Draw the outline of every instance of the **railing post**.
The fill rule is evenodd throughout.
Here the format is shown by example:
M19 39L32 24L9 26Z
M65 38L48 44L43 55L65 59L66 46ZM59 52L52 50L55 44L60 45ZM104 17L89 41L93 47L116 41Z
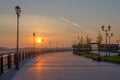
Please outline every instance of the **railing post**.
M23 61L25 59L25 55L23 50Z
M27 54L27 60L29 56L29 55L28 51Z
M14 53L14 65L16 65L16 53Z
M29 58L29 52L27 52L28 56L28 60Z
M24 59L26 59L26 52L24 52Z
M32 52L32 56L35 57L33 50Z
M30 50L30 54L32 58L32 52Z
M28 52L29 57L30 59L30 52Z
M14 54L12 52L11 57L11 68L14 63Z
M29 52L27 52L27 60L29 57Z
M31 59L31 52L29 50L29 56Z
M24 52L22 52L22 60L24 60Z
M21 52L21 59L23 62L23 52Z
M0 57L0 77L1 75L1 55Z
M19 63L21 60L21 52L19 52Z
M11 58L11 54L8 54L8 69L12 68L11 67L11 62L12 64Z
M3 74L4 73L3 64L3 56L1 56L0 61L0 74Z
M27 53L25 51L25 59L27 59Z
M30 51L29 53L29 59L30 57Z

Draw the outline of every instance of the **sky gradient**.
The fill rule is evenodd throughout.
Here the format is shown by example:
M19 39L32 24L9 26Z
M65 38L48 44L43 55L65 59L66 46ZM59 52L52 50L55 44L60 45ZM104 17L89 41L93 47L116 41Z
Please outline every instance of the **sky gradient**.
M100 30L103 35L103 33L101 30L101 26L103 25L107 26L109 25L113 26L111 32L115 34L114 35L112 39L112 43L114 43L116 39L120 39L120 4L120 0L1 0L0 3L0 46L5 47L16 47L16 16L14 8L17 5L21 6L22 12L20 19L20 47L27 47L32 46L33 42L33 32L36 32L36 36L44 38L44 43L43 41L44 46L48 46L50 41L51 42L51 46L56 46L56 44L62 46L70 46L77 37L78 36L86 36L88 33L93 40L94 43L97 35ZM42 46L40 45L42 44L37 44L38 47Z

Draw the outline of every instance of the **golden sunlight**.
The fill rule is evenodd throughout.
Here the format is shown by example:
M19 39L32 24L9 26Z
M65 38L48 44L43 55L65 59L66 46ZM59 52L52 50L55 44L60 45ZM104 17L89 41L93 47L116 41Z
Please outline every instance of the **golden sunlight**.
M38 37L37 39L37 43L41 43L42 42L42 38Z

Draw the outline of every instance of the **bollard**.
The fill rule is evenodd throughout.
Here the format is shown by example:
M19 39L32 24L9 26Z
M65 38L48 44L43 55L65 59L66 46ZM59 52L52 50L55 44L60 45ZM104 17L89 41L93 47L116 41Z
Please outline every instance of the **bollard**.
M98 56L97 58L97 62L101 62L102 60L101 61L101 56Z
M1 56L0 61L0 74L3 74L4 73L3 62L3 56Z
M11 54L8 54L7 59L8 57L8 69L12 68L11 67L11 62L12 64L11 58Z

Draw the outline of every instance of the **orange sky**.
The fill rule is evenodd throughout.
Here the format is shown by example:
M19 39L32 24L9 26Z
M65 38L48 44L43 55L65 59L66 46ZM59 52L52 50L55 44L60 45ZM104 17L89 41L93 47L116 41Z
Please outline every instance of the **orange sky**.
M86 27L81 26L81 25L71 21L64 18L58 17L52 18L54 17L31 15L22 15L20 18L20 43L19 41L20 47L32 47L33 45L33 32L37 33L36 34L36 38L39 37L44 39L43 45L42 43L36 43L37 48L38 47L42 47L40 46L44 45L44 47L49 47L49 43L51 42L51 47L56 47L56 44L62 47L63 45L67 47L72 45L73 44L73 40L77 40L77 36L84 36L84 37L88 34L94 40L92 40L94 43L98 34L99 29L100 31L100 26L99 26L95 29L96 31L93 30ZM1 32L0 37L1 35L0 44L1 46L8 47L15 47L16 45L16 24L13 23L16 23L16 17L13 15L2 15L4 16L0 16L1 18L0 20L1 30L2 28ZM116 34L113 35L115 36L111 39L114 40L118 38ZM119 31L117 28L114 28L114 30ZM104 38L104 34L105 33L101 32L103 34L103 38Z

